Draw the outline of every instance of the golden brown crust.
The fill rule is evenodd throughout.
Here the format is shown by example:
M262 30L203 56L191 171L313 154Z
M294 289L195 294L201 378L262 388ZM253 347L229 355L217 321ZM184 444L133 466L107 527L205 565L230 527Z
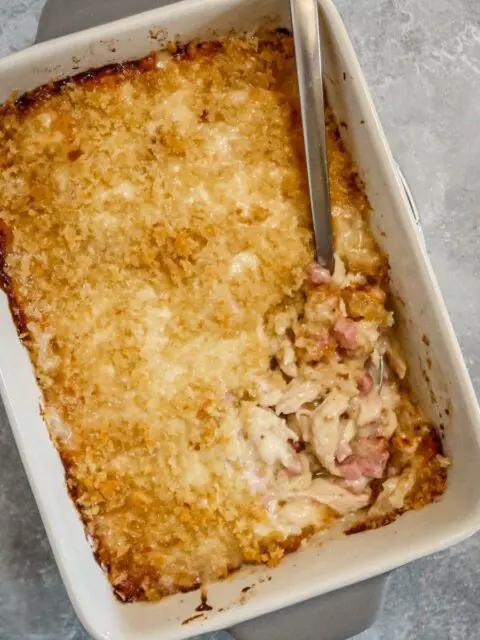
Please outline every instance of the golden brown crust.
M52 81L22 94L18 97L14 96L0 107L0 118L12 114L26 116L43 103L63 92L74 84L81 87L93 89L99 86L115 85L120 83L129 75L133 73L153 71L156 59L155 54L151 53L143 58L119 64L110 64L97 68L92 68L77 74Z

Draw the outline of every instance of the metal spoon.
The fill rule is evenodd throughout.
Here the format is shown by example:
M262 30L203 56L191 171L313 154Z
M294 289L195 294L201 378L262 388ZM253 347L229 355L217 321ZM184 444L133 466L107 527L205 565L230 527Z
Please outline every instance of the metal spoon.
M318 5L317 0L290 0L290 6L292 21L301 110L306 156L307 174L317 262L333 273L334 263L334 256L328 171L323 92L320 31Z
M374 383L379 393L380 393L383 387L384 377L384 355L379 356L378 366L372 368L371 372Z
M311 212L314 232L316 259L319 264L327 268L333 274L334 264L334 252L329 184L323 90L320 26L318 0L290 0L290 8L292 21L304 140ZM381 355L377 367L372 368L372 376L377 389L381 391L384 378L384 361Z

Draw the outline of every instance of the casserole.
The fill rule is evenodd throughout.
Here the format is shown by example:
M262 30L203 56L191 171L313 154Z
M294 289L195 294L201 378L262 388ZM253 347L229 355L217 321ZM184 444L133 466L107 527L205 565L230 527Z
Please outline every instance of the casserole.
M468 422L474 425L475 419L475 404L466 380L464 371L460 364L460 371L455 372L454 358L458 356L458 349L454 342L446 345L444 354L438 351L441 349L441 341L439 335L442 324L441 320L443 312L441 306L436 301L434 287L432 290L432 285L428 283L428 267L426 275L421 265L422 258L419 252L419 247L418 242L413 233L408 220L393 217L391 220L385 216L385 219L382 219L382 211L386 211L388 207L395 210L397 216L401 216L402 212L402 208L401 197L398 191L398 185L396 185L393 176L393 172L389 177L388 172L381 171L380 167L376 166L372 159L365 158L365 149L370 149L371 152L375 150L378 155L382 150L381 141L372 142L368 135L364 134L362 126L357 133L356 128L355 118L361 118L366 124L364 128L366 132L371 134L372 127L375 128L375 122L369 119L364 109L358 109L359 104L355 104L355 89L358 89L358 71L352 62L353 66L346 64L343 68L339 66L336 70L334 63L339 63L339 60L333 55L330 60L330 68L327 68L327 87L329 91L329 96L332 103L337 114L341 120L345 120L349 125L349 135L351 135L350 145L354 156L359 163L367 183L369 195L375 211L377 215L374 219L374 225L376 222L377 230L386 233L386 237L382 244L390 255L392 266L393 275L392 286L402 298L406 298L406 309L404 313L405 322L408 323L409 318L414 318L416 322L414 329L418 329L417 333L413 332L410 338L410 343L413 350L417 349L422 343L423 332L428 333L428 339L430 343L432 366L432 372L429 377L432 381L432 389L438 396L437 408L445 410L449 415L449 422L458 424L457 420L465 424ZM462 486L458 484L459 475L455 475L455 467L451 479L449 493L443 502L427 510L430 515L427 520L423 519L423 526L429 526L428 523L435 521L435 516L440 524L445 517L445 524L453 514L451 509L449 513L444 510L448 504L448 499L455 487L455 481L457 484L458 493L455 498L456 508L463 506L463 514L459 511L461 520L455 529L448 532L447 527L438 532L436 541L432 539L428 541L428 535L423 541L424 545L422 548L422 536L417 533L418 537L417 543L418 545L417 549L412 550L408 553L403 549L403 555L398 553L398 548L395 550L397 555L393 562L390 552L391 552L392 533L398 530L401 534L403 538L403 543L407 543L411 532L415 529L418 533L423 528L419 518L422 514L414 514L401 520L402 524L408 519L410 524L406 531L404 526L400 526L400 522L389 529L389 533L383 532L381 533L387 533L387 539L383 536L378 536L379 531L374 534L366 534L370 536L377 535L377 539L377 544L384 545L384 552L389 554L390 558L384 557L382 562L381 552L377 559L377 565L370 564L372 558L368 559L368 554L365 549L370 545L369 541L363 548L360 541L368 536L363 536L346 541L335 542L334 544L339 552L339 555L333 560L331 557L327 558L322 557L321 552L315 550L316 554L320 553L318 561L317 567L322 570L322 583L314 585L317 581L314 575L309 575L306 569L307 563L312 565L311 556L311 550L302 553L303 561L310 556L304 566L305 570L299 566L302 562L299 557L294 559L290 558L286 561L287 573L283 567L275 571L274 577L271 583L271 588L275 587L272 592L269 586L260 586L256 589L259 592L264 589L265 591L263 602L258 596L254 596L251 600L249 604L244 607L243 612L241 610L236 612L233 610L230 611L230 620L235 618L238 620L242 613L246 616L265 611L277 605L273 601L276 595L282 599L284 604L297 600L304 597L325 591L333 587L350 582L354 579L366 577L407 560L422 552L439 548L439 545L445 544L453 539L455 534L458 538L474 528L477 521L476 517L468 517L474 515L476 505L474 497L472 495L472 503L468 504L467 496L462 494ZM405 235L406 239L416 253L412 260L412 265L402 265L403 256L399 255L395 256L395 250L393 240L390 247L388 238L391 237L397 238L402 231ZM288 581L288 572L291 571L292 559L294 564L297 564L298 575L302 577L302 584L299 588L297 593L293 594L293 598L288 601L288 589L282 589L282 577ZM5 375L6 384L8 388L11 402L9 407L12 418L12 411L16 413L17 420L23 424L23 420L29 416L21 416L22 407L19 401L20 399L18 395L15 401L15 393L11 386L15 379L10 377L14 374L6 370ZM138 637L148 637L148 627L151 621L153 630L156 624L155 619L155 615L161 615L160 610L162 603L154 616L153 612L153 608L148 611L144 609L142 614L143 620L146 626ZM202 629L213 628L205 625L205 619L193 621L191 628L186 629L184 628L177 631L171 628L175 626L174 621L170 630L173 631L173 635L166 630L164 632L164 637L171 635L171 637L179 637L183 634L195 631L194 626L203 625L198 628ZM462 447L455 439L453 434L447 434L447 452L450 453L455 461L456 455L463 455ZM16 352L9 351L10 345L16 343L15 333L11 332L6 334L5 339L7 343L2 351L8 356L9 354L15 357L21 357L21 349ZM37 477L34 481L34 489L42 489L42 494L39 498L41 508L43 504L42 510L45 516L45 508L44 499L49 491L47 486L41 488L42 478ZM32 468L35 464L35 453L38 455L43 454L38 447L34 454L35 446L31 450L28 456L25 449L22 453L26 461L27 465L33 473ZM355 563L355 567L356 575L352 575L352 571L348 567L348 562L345 566L339 557L341 553L345 559L345 554L350 562L365 550L366 556L363 557ZM455 380L451 382L450 376L442 375L441 371L436 369L436 365L435 358L440 355L443 358L442 364L444 368L446 364L451 374L455 375ZM467 445L471 448L470 454L476 455L476 441L475 431L473 430L462 434L465 440L466 445L470 436L471 445ZM121 615L123 623L135 625L136 621L135 614L131 615L125 611L121 611ZM31 78L30 84L26 84L22 89L30 88L46 80L48 76L47 77L39 75ZM220 601L220 591L226 593L226 586L220 586L217 592L214 586L209 590L209 594L212 601L218 594L218 601ZM146 52L144 48L140 50L140 45L134 52L125 52L122 58L137 56ZM242 574L238 574L229 585L229 587L235 586L237 590L237 595L242 584L238 584L241 580ZM97 66L107 61L112 61L105 58L98 57L94 60L90 60L85 66L89 66L93 64ZM17 434L21 450L22 448L22 439L28 437L28 433L20 429ZM430 298L432 306L429 310L421 307L420 302L422 299L426 299ZM324 4L324 9L333 21L332 24L336 24L335 14L331 14L331 9L328 4ZM51 528L53 520L55 517L55 508L52 503L49 518L50 524L47 523L47 527ZM128 30L127 24L136 24L136 21L143 19L139 17L122 23L117 27L121 30L122 24ZM257 17L261 17L265 15L264 13L256 16L250 13L248 26L255 26L254 23ZM454 384L463 379L466 386L462 395L457 385L456 389ZM78 574L74 577L74 585L75 589L81 588L82 582ZM426 401L427 409L430 414L435 416L439 423L441 420L441 416L437 416L428 405L428 397L426 396ZM230 621L228 620L221 621L221 616L216 615L214 623L216 627L218 620L221 627ZM407 275L420 274L420 282L415 283L413 279L409 281ZM113 637L121 637L120 627L112 627ZM176 7L171 13L172 22L178 14L176 11L180 11L181 7ZM37 407L33 404L32 409L31 417L36 416ZM64 492L63 485L63 481L59 478L60 481L58 487L60 492ZM80 536L78 540L79 549L84 544L82 540L82 535L80 530ZM58 543L57 548L58 555L62 556L62 545ZM38 429L35 431L41 432L43 428L37 417ZM352 101L350 105L341 99L346 96ZM333 552L334 545L328 548L330 552L329 556L336 556ZM392 195L388 196L388 190L385 192L385 185L390 187ZM217 600L213 603L219 607L223 607L226 603L225 602L217 604ZM450 330L447 323L445 330L448 339ZM411 359L410 364L412 369L415 370L415 362ZM187 39L195 34L189 32L184 35ZM243 3L241 8L247 8L250 3ZM98 626L97 629L91 631L97 636L99 632ZM415 316L415 312L420 311L420 315L418 319ZM448 406L449 397L451 398L452 408ZM169 610L173 608L172 601L169 601ZM329 578L328 569L330 565L332 572ZM257 577L265 572L254 572ZM262 11L267 9L266 5L261 5ZM442 387L442 382L446 385L447 389L445 391ZM31 386L28 391L33 392L35 387ZM435 323L434 320L435 316L441 319ZM10 89L13 89L16 83L12 82ZM350 74L351 82L351 86L347 81ZM132 633L129 631L124 632L131 637ZM400 271L400 267L405 268L405 273ZM27 365L28 361L24 359L22 364ZM65 73L70 73L70 69L65 69ZM335 44L334 38L330 43L331 45ZM93 30L93 34L97 33L100 30ZM269 13L274 7L268 7ZM30 439L30 447L33 443L33 439ZM59 538L57 542L61 543L63 539ZM275 594L276 590L278 585L279 593ZM51 75L52 70L45 71ZM194 608L190 606L189 614ZM60 564L62 567L62 557L60 558ZM222 4L222 9L225 9L225 4ZM380 188L383 186L383 196ZM62 509L57 514L62 515ZM420 385L421 381L419 376L418 383ZM360 566L361 572L356 571ZM174 26L172 26L173 33L175 33ZM48 52L48 48L46 45L44 48ZM416 370L421 371L418 365ZM5 320L7 323L7 315L5 315ZM464 478L463 482L466 486L466 481ZM155 15L156 16L161 14L156 12ZM419 306L415 311L415 305ZM425 389L428 383L424 383ZM57 529L57 535L61 532ZM303 578L305 578L305 582L303 585ZM40 469L37 469L37 476ZM224 21L224 26L228 25ZM117 46L117 51L121 47ZM344 88L342 82L346 84ZM362 157L362 147L364 152ZM398 272L394 271L398 267ZM409 304L414 305L409 308ZM72 49L71 54L75 53ZM430 357L426 354L425 358ZM395 538L399 539L398 534ZM228 6L232 6L236 3L234 3ZM38 57L42 51L39 51ZM20 63L22 58L20 54ZM346 75L343 75L345 69ZM446 426L448 432L448 423ZM62 474L60 468L59 474ZM68 514L65 510L65 516ZM38 63L39 57L36 58ZM8 71L8 64L6 64L7 69ZM128 42L127 38L124 42ZM14 57L18 60L18 56ZM333 75L337 72L337 76ZM345 117L341 116L345 113ZM357 149L355 145L359 145ZM73 515L75 521L75 513ZM337 545L345 545L339 547ZM249 609L249 613L245 612ZM130 45L133 41L133 40L130 41ZM428 342L426 337L425 342ZM448 389L450 384L451 389ZM55 458L55 453L52 454ZM453 510L453 505L450 506ZM354 554L349 556L349 553ZM365 558L368 561L365 563ZM85 584L85 579L82 583ZM141 612L141 609L136 610ZM462 410L464 413L462 417ZM60 493L58 495L60 500ZM372 153L374 158L375 154ZM432 308L434 309L433 315ZM150 21L150 25L153 23ZM341 92L339 89L341 86ZM387 155L387 161L389 160ZM388 167L388 161L386 166ZM8 324L5 326L8 328ZM457 470L460 474L460 470ZM88 617L91 619L91 615Z

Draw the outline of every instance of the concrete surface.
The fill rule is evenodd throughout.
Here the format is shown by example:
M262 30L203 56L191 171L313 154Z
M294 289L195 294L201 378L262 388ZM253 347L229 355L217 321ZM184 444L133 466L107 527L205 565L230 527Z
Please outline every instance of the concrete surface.
M410 184L422 216L428 249L478 394L480 390L480 341L479 337L480 297L480 248L478 203L480 198L480 0L336 0L355 45L393 151ZM0 406L0 640L82 640L88 638L74 615L55 565L3 411ZM384 609L374 627L359 636L356 640L480 640L480 535L455 548L396 571L392 576ZM0 0L0 57L31 44L43 0ZM226 640L227 634L215 634L215 640Z

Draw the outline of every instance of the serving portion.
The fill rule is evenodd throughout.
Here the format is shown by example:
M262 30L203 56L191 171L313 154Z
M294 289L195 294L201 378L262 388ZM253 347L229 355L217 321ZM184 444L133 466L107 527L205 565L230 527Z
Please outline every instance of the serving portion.
M248 561L274 563L341 517L350 531L385 524L402 511L427 504L443 493L448 465L433 427L413 403L405 381L406 366L393 330L394 318L388 303L387 261L368 228L369 205L351 159L343 146L332 113L327 114L336 263L333 276L313 263L313 248L292 40L287 33L276 33L255 37L229 37L215 42L193 43L137 62L96 71L37 90L4 106L0 119L0 268L18 331L29 350L44 397L44 416L66 468L67 484L117 596L124 600L153 599L224 576ZM375 383L371 371L383 354L387 363L384 384Z

